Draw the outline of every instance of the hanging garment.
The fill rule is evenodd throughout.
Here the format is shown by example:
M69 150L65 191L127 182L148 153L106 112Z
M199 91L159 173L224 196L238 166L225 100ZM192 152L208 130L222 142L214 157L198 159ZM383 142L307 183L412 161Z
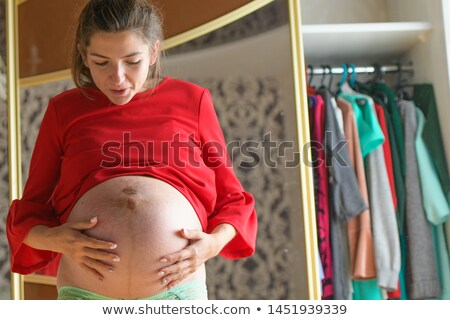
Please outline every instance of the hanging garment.
M325 277L323 268L319 252L319 250L317 250L316 253L316 262L318 266L318 270L319 278L321 282L323 281ZM323 296L322 287L320 287L320 296Z
M329 174L330 224L333 261L334 299L340 300L352 298L353 294L351 279L351 274L349 250L347 227L347 222L368 208L361 194L355 173L350 161L347 149L345 146L345 138L342 133L332 105L332 96L328 89L322 87L317 90L318 94L322 96L325 104L325 137L324 142L326 157L326 165Z
M447 243L447 250L450 257L450 218L444 225L445 235Z
M333 299L333 270L332 255L330 239L330 228L329 205L328 200L329 196L328 185L328 175L325 161L324 142L325 109L324 102L321 96L317 95L312 97L313 104L309 108L310 123L311 147L313 166L315 194L316 216L319 250L324 276L322 283L322 299Z
M399 279L399 275L401 264L400 247L397 223L395 215L395 211L392 200L382 146L380 146L366 157L366 178L367 178L373 225L374 238L375 260L378 282L378 286L387 290L396 290Z
M341 109L338 107L336 99L334 96L331 96L330 100L332 108L332 109L334 112L337 122L338 126L341 136L345 138L344 129L344 124L343 115Z
M383 149L385 160L386 167L388 175L389 183L391 190L391 194L395 211L397 203L393 171L391 152L390 142L387 130L386 121L383 109L379 103L375 103L375 108L378 120L381 128L385 137L385 140L383 144ZM393 291L388 291L386 296L390 299L397 299L401 298L400 282L397 284L397 290Z
M431 84L418 84L414 86L413 100L417 106L423 111L426 119L426 123L424 128L423 137L425 143L429 151L438 173L441 184L446 195L447 201L450 205L450 178L448 170L447 161L444 151L445 150L440 129L439 117L433 87ZM450 219L444 225L446 235L447 245L447 249L450 250Z
M384 83L365 84L363 83L357 82L359 90L363 93L371 95L379 94L386 97L386 103L380 103L384 111L391 148L391 152L397 203L396 218L397 216L397 224L401 238L404 232L405 208L405 190L404 177L405 173L404 152L404 141L401 117L398 109L396 96L394 91ZM402 290L402 295L406 293L406 290ZM402 262L402 269L404 265ZM406 298L404 295L402 298Z
M421 186L423 187L422 191L427 191L431 190L434 192L422 192L423 203L427 219L431 223L435 225L441 224L448 220L450 216L450 209L447 200L432 159L430 155L423 139L423 136L425 124L425 118L422 111L417 108L416 110L417 124L417 129L415 143Z
M371 102L369 97L357 94L347 85L345 84L341 87L342 93L338 96L352 103L358 131L363 159L370 153L379 147L384 142L384 137L375 114L373 112L369 106Z
M372 222L375 254L375 262L377 273L378 287L388 290L396 290L398 283L401 264L399 239L398 230L394 207L391 194L382 145L384 141L384 136L378 121L373 100L368 96L357 93L352 90L348 84L344 84L341 88L342 94L339 95L352 102L359 133L361 138L360 127L364 130L363 134L366 136L365 141L371 141L371 143L361 144L362 152L363 156L366 155L365 162L365 169L368 188ZM366 153L362 147L369 149Z
M352 219L348 223L348 233L350 249L350 253L352 277L355 279L372 279L376 277L375 262L373 247L373 243L371 221L369 207L358 216ZM349 157L356 175L361 194L365 202L369 205L367 187L362 155L360 148L359 138L353 110L351 103L342 98L337 98L337 104L343 115L345 137L347 140L347 146Z
M395 187L397 202L396 214L398 230L400 235L401 257L400 283L401 291L401 299L407 300L406 279L406 260L407 262L406 236L404 232L405 224L405 210L406 194L404 178L405 171L404 156L404 142L401 118L397 105L397 99L394 91L384 83L366 84L358 82L358 89L367 94L381 96L385 99L379 102L383 109L386 121L388 136L390 143Z
M446 241L445 237L444 224L441 224L437 226L432 226L432 237L433 247L435 255L438 275L438 279L440 284L441 292L440 296L437 298L444 300L450 300L450 260L447 248Z
M388 135L386 121L384 111L380 104L375 103L375 108L378 120L384 136L385 140L383 144L383 150L385 158L386 168L387 170L393 203L395 210L397 207L397 202L396 191L395 187L393 170L390 140Z
M433 246L436 258L436 263L438 271L439 282L441 286L441 299L450 299L450 261L446 243L443 223L449 219L450 213L450 209L448 204L433 161L422 137L423 131L425 124L425 118L422 111L416 107L417 123L417 128L415 144L418 165L420 177L421 194L423 199L424 210L428 221L433 224L432 229L432 234Z
M405 151L400 147L404 145L404 137L402 129L402 119L396 103L396 96L394 91L386 84L382 82L376 82L371 89L372 93L380 92L385 95L386 95L387 99L386 111L390 114L392 123L394 128L394 132L395 138L399 147L399 152L400 162L402 169L403 176L406 172L405 163Z
M434 298L440 296L440 291L435 260L431 238L431 228L425 217L423 208L417 164L415 146L415 139L417 127L417 122L415 106L412 102L403 100L398 103L404 125L405 150L406 160L406 175L405 179L406 193L406 212L407 256L407 283L408 297L411 299L419 299Z
M338 122L331 104L331 93L326 89L319 89L318 92L322 97L325 105L325 137L324 141L325 145L326 165L330 173L330 198L333 209L339 220L345 222L361 213L367 206L363 198L359 189L355 173L350 160L347 149L345 147L345 138L341 133Z
M450 178L447 165L447 160L443 150L445 150L441 135L439 117L433 87L431 84L418 84L414 86L413 100L415 104L423 113L426 119L426 122L423 131L423 140L429 151L432 159L436 167L441 184L448 200L450 197Z
M354 300L379 300L383 299L381 291L378 287L376 278L374 249L371 222L370 210L366 210L356 218L350 220L348 224L348 229L352 266L352 272L353 278L359 280L353 280ZM337 98L337 102L343 113L344 118L345 130L348 141L349 153L351 159L354 164L355 170L363 197L370 207L370 203L367 190L366 179L359 139L358 131L351 103L341 98Z

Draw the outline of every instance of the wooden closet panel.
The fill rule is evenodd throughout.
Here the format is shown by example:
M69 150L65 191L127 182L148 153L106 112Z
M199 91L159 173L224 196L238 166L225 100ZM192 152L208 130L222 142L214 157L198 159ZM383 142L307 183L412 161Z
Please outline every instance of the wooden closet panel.
M54 0L41 0L37 1L26 1L19 5L19 73L22 78L54 72L69 68L69 59L78 17L87 0L68 1ZM153 2L161 9L164 21L164 37L167 39L204 24L233 11L253 0L192 0L188 1L182 0L157 0Z
M57 296L57 291L56 286L52 285L43 284L26 282L24 283L25 295L25 300L56 300Z

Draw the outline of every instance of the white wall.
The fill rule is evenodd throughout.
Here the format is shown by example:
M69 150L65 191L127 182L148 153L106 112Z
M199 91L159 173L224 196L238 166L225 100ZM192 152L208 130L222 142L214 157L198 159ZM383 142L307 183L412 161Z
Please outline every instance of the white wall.
M414 66L414 83L433 83L437 101L443 139L444 141L446 157L450 161L450 126L446 125L450 120L450 74L449 70L450 54L450 0L300 0L303 24L311 24L354 23L424 21L432 23L432 32L425 37L421 38L418 44L403 56L394 58L405 62L412 61ZM364 63L364 56L361 60L352 63ZM324 61L323 63L332 63L337 61ZM338 64L349 62L342 61Z
M352 23L375 22L384 22L388 21L387 4L387 0L300 0L302 15L302 23L305 24L341 23Z

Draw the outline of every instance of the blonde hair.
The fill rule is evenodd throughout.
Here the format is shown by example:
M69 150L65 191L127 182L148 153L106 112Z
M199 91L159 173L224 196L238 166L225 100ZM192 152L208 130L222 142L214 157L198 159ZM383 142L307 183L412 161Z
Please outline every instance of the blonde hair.
M91 75L90 70L86 66L83 59L86 55L86 49L89 45L92 35L98 32L108 32L115 33L127 31L136 32L148 45L152 49L159 40L160 44L163 40L162 19L161 15L155 7L146 0L90 0L84 8L79 18L72 55L71 68L72 78L75 84L78 88L89 87L96 87ZM150 87L154 87L157 83L161 75L161 52L158 45L156 54L157 56L156 61L150 68L148 76Z

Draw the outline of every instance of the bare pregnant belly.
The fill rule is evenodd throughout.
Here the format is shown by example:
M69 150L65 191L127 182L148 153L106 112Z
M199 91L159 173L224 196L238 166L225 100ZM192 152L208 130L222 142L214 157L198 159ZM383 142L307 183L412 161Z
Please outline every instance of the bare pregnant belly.
M86 221L97 215L98 221L96 226L84 233L99 239L113 242L117 244L117 248L110 251L116 253L120 258L120 262L106 262L114 266L114 272L103 272L104 277L103 281L88 273L77 264L66 257L62 257L58 271L57 281L58 287L70 285L85 289L99 294L115 298L130 299L148 297L163 292L165 288L157 275L158 270L166 265L159 262L162 256L182 249L188 245L188 240L182 238L179 233L181 228L202 230L201 225L193 207L180 192L166 182L145 176L122 176L105 181L86 192L77 202L71 212L68 221ZM204 265L182 282L205 277Z

